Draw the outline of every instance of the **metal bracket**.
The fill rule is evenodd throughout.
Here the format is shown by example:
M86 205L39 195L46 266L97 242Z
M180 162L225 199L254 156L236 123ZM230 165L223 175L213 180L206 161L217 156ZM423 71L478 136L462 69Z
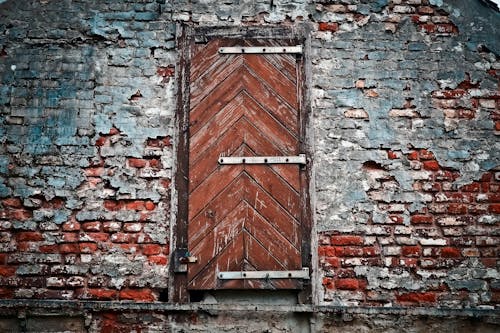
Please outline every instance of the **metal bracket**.
M241 157L229 157L219 156L218 163L223 165L238 164L301 164L305 165L307 163L305 154L300 154L297 156L263 156Z
M174 251L173 256L174 256L173 260L174 270L175 273L186 273L188 269L187 263L189 263L184 258L188 257L190 256L189 252L187 248L179 248Z
M254 47L223 47L219 48L219 53L224 54L244 54L242 53L251 54L274 54L279 53L298 54L302 54L302 45L297 45L295 46L276 46Z
M309 274L309 269L305 267L301 270L283 271L232 271L218 272L217 275L218 279L224 280L241 279L284 279L288 278L301 279L310 279Z

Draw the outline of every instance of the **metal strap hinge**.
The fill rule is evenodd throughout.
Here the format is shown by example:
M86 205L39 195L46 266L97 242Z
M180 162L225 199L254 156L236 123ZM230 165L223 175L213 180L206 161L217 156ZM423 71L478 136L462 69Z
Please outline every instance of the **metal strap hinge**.
M301 270L281 271L233 271L219 272L217 273L218 279L224 280L241 279L284 279L286 278L303 279L309 280L309 269L305 267Z
M305 154L300 154L297 156L262 156L240 157L229 157L219 156L218 163L223 165L230 164L302 164L306 165L306 158Z
M293 46L277 46L243 47L239 46L233 47L219 47L219 53L224 54L241 54L245 53L250 54L274 54L279 53L298 54L302 54L302 45L297 45Z

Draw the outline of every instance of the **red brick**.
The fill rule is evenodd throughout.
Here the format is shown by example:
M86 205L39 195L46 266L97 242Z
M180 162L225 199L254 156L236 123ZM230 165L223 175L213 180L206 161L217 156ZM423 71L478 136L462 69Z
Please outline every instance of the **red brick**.
M378 248L374 247L364 247L363 250L363 256L366 256L371 257L375 256L379 254L379 252Z
M449 24L444 23L442 24L438 24L437 27L437 32L442 33L458 33L458 29L454 24L448 23Z
M331 239L331 244L334 245L362 245L363 243L363 237L359 236L342 235L340 236L332 236Z
M408 153L407 158L410 160L418 160L418 156L419 156L417 151L410 151L412 152Z
M420 256L421 252L421 250L420 246L403 246L402 249L402 255L408 257L416 257Z
M59 247L59 252L62 253L80 253L80 248L78 244L61 244Z
M419 259L415 258L404 258L402 259L405 267L410 267L414 268L418 266L418 263Z
M134 158L129 158L128 161L128 163L130 167L139 168L144 168L147 164L147 160Z
M142 252L143 254L148 256L151 255L156 255L161 253L162 248L160 245L154 244L144 244L146 245L142 245Z
M326 287L325 288L332 290L335 289L335 283L333 278L327 277L323 277L322 281L322 285Z
M108 134L109 135L115 135L120 133L120 130L114 127L112 128L111 128Z
M341 262L339 258L335 257L329 257L324 260L328 265L328 266L333 268L337 268L341 267Z
M434 217L431 215L412 215L410 219L412 224L430 224L434 222Z
M335 280L335 285L337 289L344 290L355 290L359 288L359 281L356 279L337 279L339 280Z
M150 160L149 161L149 166L152 168L156 169L160 169L162 166L161 161L158 159L152 159Z
M10 266L0 266L0 276L7 277L14 276L16 271L16 267Z
M167 265L168 261L168 257L163 255L155 255L153 256L148 256L148 261L154 264L159 265Z
M321 257L334 257L335 255L335 247L326 245L328 246L319 246L318 251L318 255Z
M104 206L107 210L114 211L120 210L123 206L123 202L114 200L105 200L104 202Z
M435 160L428 160L423 162L423 166L425 170L434 171L436 171L440 169L440 167L437 161Z
M73 243L78 242L79 240L79 234L75 232L66 232L62 234L63 238L62 236L64 242Z
M4 207L17 208L22 208L22 201L18 198L6 198L8 199L4 199L1 201L4 206Z
M10 219L24 221L31 218L32 216L32 212L24 209L16 209L9 211L9 213L8 214Z
M433 160L435 158L433 153L425 149L421 149L420 151L419 149L419 156L421 160Z
M489 193L488 196L488 202L493 203L500 203L500 193Z
M162 178L160 181L160 183L162 187L167 189L170 188L171 182L171 180L167 178Z
M43 235L39 232L21 232L16 234L16 238L18 242L25 241L40 241L44 240L44 239Z
M0 299L10 299L14 298L14 290L9 288L4 288L0 287Z
M100 231L101 227L101 222L97 221L93 221L95 222L86 222L82 224L82 229L86 231L92 231L96 232Z
M151 211L153 210L157 207L156 206L152 201L147 201L145 204L146 211L147 210Z
M493 173L491 172L487 172L483 174L480 180L482 182L490 182L494 177Z
M118 233L113 234L111 237L112 242L115 243L129 243L131 240L131 235L127 233L118 232Z
M454 203L450 203L452 204L449 204L447 210L449 214L459 215L462 214L466 214L467 212L467 206L463 204Z
M361 257L365 254L363 248L357 247L336 247L335 250L337 256L342 257Z
M434 11L432 7L430 6L419 6L417 9L419 14L426 14L424 15L432 14Z
M87 289L89 297L94 299L101 300L110 300L115 299L117 295L117 291L115 290L106 289L94 288L90 288L88 290Z
M489 212L497 214L500 214L500 204L491 204L490 206L489 204L488 210Z
M481 261L484 266L488 268L496 268L497 266L497 258L481 258Z
M145 301L152 301L156 300L154 295L150 289L125 289L120 291L119 296L120 300L126 300Z
M98 245L95 243L79 243L79 248L81 253L93 253L98 249Z
M42 253L57 253L59 250L59 246L57 245L42 245L39 247L39 251Z
M129 201L126 205L126 209L130 210L134 210L138 211L143 210L145 209L145 205L144 201L138 200L130 202Z
M98 146L104 146L107 140L107 138L102 136L96 140L95 145Z
M162 77L172 77L175 73L175 67L174 65L170 65L168 66L162 66L157 68L157 74Z
M90 168L86 168L85 171L85 175L89 177L99 177L103 175L105 170L103 167L92 167Z
M320 22L319 25L318 30L321 31L329 31L334 32L338 31L339 27L339 24L334 22Z
M389 159L397 159L399 158L397 154L394 152L390 150L387 153Z
M95 232L91 233L86 233L87 236L96 242L103 242L108 240L109 238L109 234L105 233L100 233Z
M395 295L398 302L402 302L421 303L435 303L436 301L436 293L432 292L424 292L420 293L416 292L413 292L404 294L399 295Z
M461 257L461 253L460 249L451 247L445 247L441 249L441 256L447 258L456 258Z

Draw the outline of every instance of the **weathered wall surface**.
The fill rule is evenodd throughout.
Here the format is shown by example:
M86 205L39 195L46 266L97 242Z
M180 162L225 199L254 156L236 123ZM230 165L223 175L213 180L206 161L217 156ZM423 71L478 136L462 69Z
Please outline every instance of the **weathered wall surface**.
M311 26L310 79L312 114L308 137L314 168L313 208L318 244L312 244L317 261L314 302L327 306L412 306L497 309L500 300L499 241L499 189L500 73L498 25L500 14L479 1L410 0L268 1L153 1L4 1L0 5L0 188L0 298L79 299L153 301L166 299L171 225L172 172L174 165L177 52L175 43L176 23L200 26L281 25L292 28L303 23Z

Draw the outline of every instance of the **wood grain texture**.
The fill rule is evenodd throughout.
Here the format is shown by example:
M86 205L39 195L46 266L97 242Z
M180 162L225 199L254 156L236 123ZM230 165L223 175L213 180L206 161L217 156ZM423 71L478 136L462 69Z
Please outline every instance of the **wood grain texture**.
M217 53L220 46L246 45L251 47L253 42L217 39L202 45L193 46L190 91L189 133L188 246L189 252L199 260L188 267L188 289L195 290L222 289L300 289L303 282L293 279L282 279L229 281L217 279L217 272L224 271L257 270L298 270L302 269L301 214L301 171L299 165L220 165L216 162L219 156L280 156L297 155L299 151L299 85L295 57L287 54L245 55L227 55ZM268 45L277 46L275 41L267 41Z

